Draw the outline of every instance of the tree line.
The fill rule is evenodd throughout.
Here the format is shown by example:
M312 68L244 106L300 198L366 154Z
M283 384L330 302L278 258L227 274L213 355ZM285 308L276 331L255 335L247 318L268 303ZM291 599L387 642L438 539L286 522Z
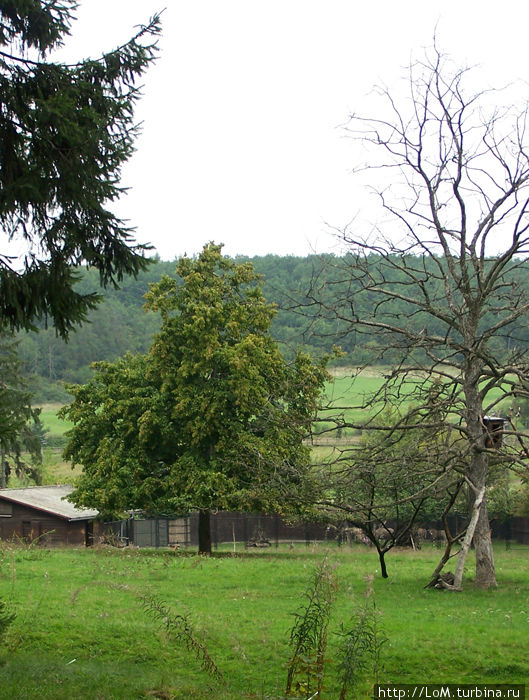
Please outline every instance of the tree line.
M333 346L340 346L342 354L335 362L350 366L379 363L386 366L398 363L401 354L394 344L387 347L383 358L377 355L377 333L368 329L351 329L350 318L372 315L379 301L374 293L351 288L351 275L348 279L343 272L355 264L352 256L314 255L303 257L269 255L261 257L236 257L234 262L251 262L256 272L262 276L262 289L267 300L277 306L277 313L271 324L271 335L277 340L285 357L292 358L298 348L318 357L330 352ZM84 383L90 376L90 363L98 361L112 361L128 352L141 353L146 351L159 327L159 318L144 311L145 295L151 285L157 283L165 274L177 280L176 263L154 259L151 265L135 277L125 277L117 288L111 287L103 291L101 303L89 313L87 322L69 334L67 342L58 335L53 327L18 334L19 354L24 373L38 401L63 401L68 399L61 382ZM441 335L444 324L438 319L428 318L409 302L395 296L382 307L386 318L405 319L410 329L418 333L427 328L430 333ZM526 317L520 317L510 334L499 334L490 341L491 350L501 363L516 344L525 345L529 339L529 326ZM397 292L405 280L396 265L391 276L382 257L372 253L365 262L374 273L385 267L384 273L387 286ZM76 288L81 295L89 295L99 288L99 276L97 270L84 269ZM522 293L527 288L529 277L529 261L522 261L511 275L512 281ZM441 284L434 274L436 265L445 263L442 257L437 260L426 260L426 273L429 277L433 294ZM409 285L408 294L413 297L421 291L417 283L416 289ZM312 303L310 297L318 287L318 305ZM481 323L485 325L491 320L485 315ZM337 313L337 298L342 312Z

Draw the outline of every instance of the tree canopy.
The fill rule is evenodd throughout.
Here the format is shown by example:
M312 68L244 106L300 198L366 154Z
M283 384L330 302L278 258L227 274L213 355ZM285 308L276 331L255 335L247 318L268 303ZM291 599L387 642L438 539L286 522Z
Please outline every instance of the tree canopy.
M117 362L97 364L95 375L86 385L68 388L75 400L62 414L74 423L64 455L84 468L72 498L77 504L94 506L104 513L140 508L148 512L181 513L197 509L200 514L200 551L210 551L209 514L212 509L263 509L281 512L309 499L302 496L310 487L310 448L304 444L317 410L319 396L327 376L324 360L317 364L299 352L291 363L286 363L269 331L275 309L263 296L256 273L249 263L238 264L221 255L221 246L208 244L196 259L182 258L176 267L180 281L164 276L147 294L147 309L161 313L161 328L147 354L125 357Z
M74 268L82 263L97 269L102 285L115 284L126 274L136 274L146 266L145 247L134 245L131 228L112 212L110 205L123 191L119 184L121 167L132 154L137 127L134 123L134 106L139 96L138 82L156 55L156 37L160 30L159 17L155 17L124 45L96 59L84 59L74 65L53 62L49 57L69 33L76 6L75 0L26 0L22 2L2 0L0 6L0 225L4 238L0 259L0 326L16 329L32 327L37 320L50 321L62 337L95 306L99 297L93 292L81 294L73 287L77 277Z

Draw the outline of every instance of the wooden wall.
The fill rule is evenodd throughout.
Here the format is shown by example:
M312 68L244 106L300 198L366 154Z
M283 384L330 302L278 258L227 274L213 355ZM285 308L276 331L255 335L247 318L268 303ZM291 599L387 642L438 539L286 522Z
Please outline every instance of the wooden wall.
M58 546L67 545L82 546L93 543L91 535L97 528L97 523L85 520L69 522L65 519L25 506L0 500L0 539L20 538L30 542L36 540L44 546Z

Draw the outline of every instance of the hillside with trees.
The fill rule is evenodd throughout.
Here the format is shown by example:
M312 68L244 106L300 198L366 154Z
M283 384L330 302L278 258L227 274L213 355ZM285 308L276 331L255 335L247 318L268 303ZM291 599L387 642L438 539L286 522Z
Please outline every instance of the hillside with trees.
M263 257L237 258L238 262L249 261L263 278L263 293L268 300L278 306L278 313L272 324L272 333L286 357L293 357L295 351L301 348L316 356L328 353L334 344L343 349L342 364L355 366L377 363L375 333L365 329L353 333L347 319L369 316L378 302L376 294L360 293L343 272L354 261L346 256L339 259L331 255L300 257L268 255ZM39 400L66 400L62 382L83 383L90 377L89 365L95 361L112 361L128 352L146 352L159 325L159 318L144 312L145 295L150 285L156 283L165 275L177 278L175 261L168 262L155 259L148 269L139 273L137 278L127 277L121 282L119 289L109 288L103 291L103 301L89 313L87 322L69 335L68 343L59 337L53 328L41 328L40 333L24 332L19 334L19 351L25 374ZM442 334L442 323L426 316L396 295L384 305L387 317L406 318L407 326L418 332L427 327L432 334ZM528 341L529 325L522 317L509 337L499 334L491 340L491 348L499 360L507 356L514 343L524 344ZM99 273L94 269L84 270L77 287L80 294L89 294L99 290ZM529 262L523 261L513 272L513 280L520 291L527 288ZM396 290L403 281L396 265L391 273L385 264L384 275ZM388 349L380 362L385 365L399 361L399 348ZM336 298L342 299L343 313L337 316L335 307L326 315L325 297L334 305ZM371 254L366 262L374 270L379 269L383 261L379 255ZM317 287L319 291L319 307L310 303L312 291ZM436 260L428 260L432 281ZM410 297L418 294L418 289L408 289Z

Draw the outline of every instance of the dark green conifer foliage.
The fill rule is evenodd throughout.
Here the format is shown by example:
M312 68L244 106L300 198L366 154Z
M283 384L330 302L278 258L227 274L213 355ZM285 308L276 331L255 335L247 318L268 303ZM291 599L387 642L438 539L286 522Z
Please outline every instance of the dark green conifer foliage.
M76 293L73 288L76 280L75 267L83 263L98 270L102 285L115 285L127 274L136 274L146 266L145 246L134 245L130 228L110 211L109 205L124 190L119 184L121 167L132 154L137 127L134 123L134 106L139 94L138 81L155 58L159 19L157 15L126 44L97 59L86 59L72 66L50 61L49 55L69 32L77 4L72 0L0 0L0 229L3 234L3 248L0 252L0 325L13 329L30 328L36 320L50 320L62 337L96 305L99 295ZM12 253L22 247L22 261Z
M33 408L31 404L31 395L21 376L21 364L18 358L16 342L7 334L0 334L0 488L5 487L10 474L14 472L18 478L28 477L38 484L41 480L41 465L42 428L39 417L40 409Z

